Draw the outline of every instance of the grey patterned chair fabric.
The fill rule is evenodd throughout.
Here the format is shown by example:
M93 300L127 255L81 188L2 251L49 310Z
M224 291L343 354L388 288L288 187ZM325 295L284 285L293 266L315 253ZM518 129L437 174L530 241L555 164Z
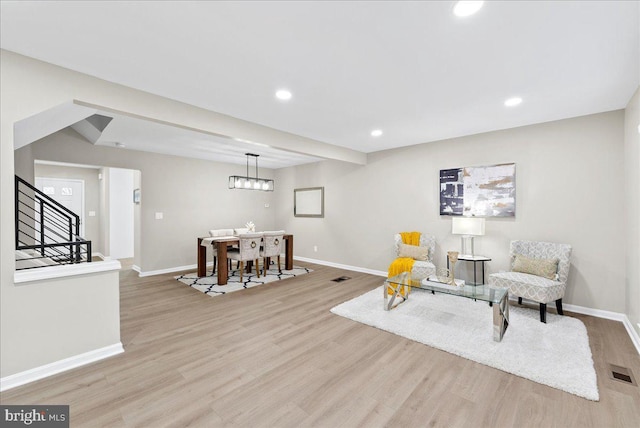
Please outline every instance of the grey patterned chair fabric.
M512 241L510 247L511 268L513 268L516 253L530 258L543 259L558 259L556 278L550 279L530 274L518 272L500 272L489 275L489 285L493 287L508 288L510 294L517 296L520 304L523 298L532 300L540 304L540 322L546 322L546 304L555 301L558 313L563 316L562 302L565 292L570 265L570 259L572 247L567 244L531 241Z
M209 234L210 238L217 238L229 236L233 236L235 230L231 229L213 229L209 230ZM217 249L214 243L215 239L203 239L203 245L212 245L213 260L213 264L212 277L215 273L217 264ZM229 266L231 266L231 262L229 259Z
M420 246L427 247L429 248L428 257L428 261L423 261L415 260L411 273L413 279L422 279L427 277L436 273L436 268L433 262L433 257L435 253L435 246L436 242L434 236L421 233L420 240ZM394 235L394 243L396 258L399 254L399 247L402 242L402 238L399 233Z
M244 262L249 261L254 261L256 269L257 276L260 277L259 267L260 249L263 233L247 233L238 235L239 241L239 249L230 249L228 252L228 258L239 261L240 263L240 283L242 281L244 266Z
M263 258L263 275L266 275L268 268L267 258L268 258L277 256L278 270L281 274L281 254L283 253L284 245L284 229L279 231L267 231L263 232L263 249L260 253L260 257Z

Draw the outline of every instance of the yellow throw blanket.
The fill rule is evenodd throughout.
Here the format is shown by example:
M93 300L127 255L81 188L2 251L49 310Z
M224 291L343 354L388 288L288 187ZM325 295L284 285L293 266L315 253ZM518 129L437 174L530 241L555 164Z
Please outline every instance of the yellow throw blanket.
M402 238L403 243L407 245L413 245L418 246L420 242L420 238L421 236L420 232L401 232L400 234Z
M398 275L403 272L411 272L415 260L413 258L399 257L392 262L388 269L388 278ZM400 232L403 243L409 245L419 245L420 239L420 232ZM406 297L410 291L410 287L406 286L399 291L401 295L406 298ZM394 291L388 290L388 294L393 294Z
M391 264L388 269L388 278L390 278L404 272L411 272L413 265L415 260L413 258L403 257L401 258L396 258Z

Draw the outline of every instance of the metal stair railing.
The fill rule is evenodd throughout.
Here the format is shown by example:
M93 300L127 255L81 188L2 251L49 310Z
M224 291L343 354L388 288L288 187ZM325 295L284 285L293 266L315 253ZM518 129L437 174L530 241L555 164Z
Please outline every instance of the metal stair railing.
M15 180L15 236L16 262L21 261L21 267L16 266L16 270L26 269L57 264L71 264L91 262L91 242L80 237L80 219L78 215L16 175ZM35 263L23 263L30 260Z

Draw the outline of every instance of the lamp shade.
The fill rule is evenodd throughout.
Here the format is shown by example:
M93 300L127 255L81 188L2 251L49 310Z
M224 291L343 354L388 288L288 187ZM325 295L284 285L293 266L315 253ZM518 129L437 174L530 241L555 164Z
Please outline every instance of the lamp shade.
M477 217L452 217L452 234L464 235L471 236L481 236L485 234L485 219Z

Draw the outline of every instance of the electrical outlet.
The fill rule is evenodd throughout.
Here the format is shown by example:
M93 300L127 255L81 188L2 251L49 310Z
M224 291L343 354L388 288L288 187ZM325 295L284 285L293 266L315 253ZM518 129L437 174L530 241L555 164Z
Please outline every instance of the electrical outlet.
M271 206L267 203L265 203L264 206L265 208L269 208Z
M89 217L94 217L96 216L96 212L94 211L89 211L88 213Z
M316 252L318 251L318 247L316 246L313 247L315 253Z
M156 212L155 215L155 219L158 220L162 220L163 218L163 213L161 212Z

